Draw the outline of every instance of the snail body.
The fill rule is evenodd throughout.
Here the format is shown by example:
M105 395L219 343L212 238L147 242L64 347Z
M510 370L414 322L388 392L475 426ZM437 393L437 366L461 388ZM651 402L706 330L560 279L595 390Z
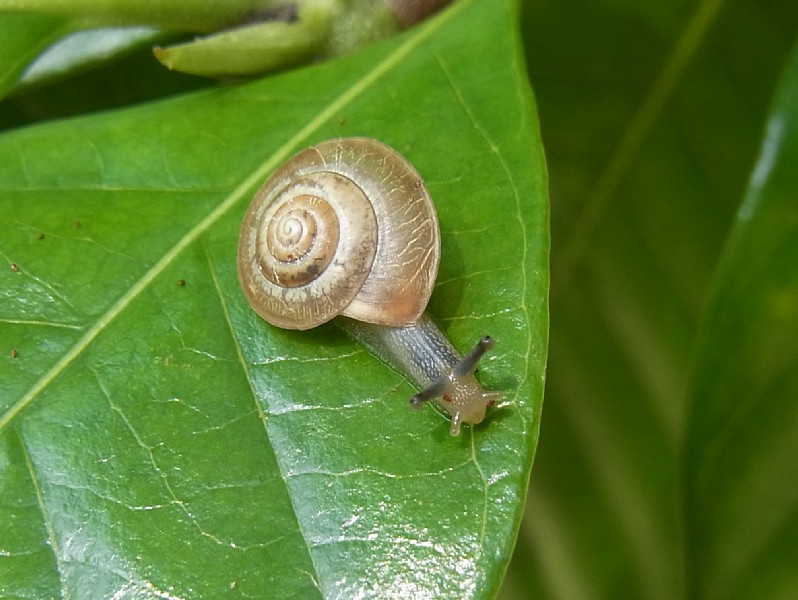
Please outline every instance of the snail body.
M448 339L425 312L417 323L403 327L391 327L345 319L338 322L349 334L379 358L396 370L407 375L423 389L410 399L410 406L417 411L429 400L433 400L438 407L452 416L450 432L453 436L459 435L461 423L479 424L484 418L488 407L492 405L500 393L485 391L474 376L474 370L480 357L494 345L494 340L488 336L483 337L467 356L461 357Z
M364 137L329 140L300 152L275 172L257 192L243 221L238 249L238 272L243 292L258 314L276 327L307 330L339 316L349 317L339 324L380 358L425 388L410 400L415 409L432 399L452 417L451 435L459 435L461 422L479 424L496 394L484 391L472 375L479 357L493 345L486 337L463 359L424 312L435 283L440 257L440 235L436 211L420 175L402 156L378 141Z

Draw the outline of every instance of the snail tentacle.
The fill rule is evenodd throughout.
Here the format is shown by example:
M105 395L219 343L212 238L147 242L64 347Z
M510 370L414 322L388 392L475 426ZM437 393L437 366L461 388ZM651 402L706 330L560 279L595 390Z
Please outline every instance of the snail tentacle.
M495 346L495 340L489 336L483 336L475 346L453 369L453 376L464 376L474 372L478 362L486 352Z

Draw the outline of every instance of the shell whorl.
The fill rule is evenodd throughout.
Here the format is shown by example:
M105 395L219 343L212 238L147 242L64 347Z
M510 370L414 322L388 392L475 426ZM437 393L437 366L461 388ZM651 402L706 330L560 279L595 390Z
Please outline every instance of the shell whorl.
M323 199L315 196L301 195L275 206L270 216L266 216L267 224L258 231L258 258L261 271L266 278L276 285L291 288L303 286L316 279L329 265L334 255L339 239L340 225L334 209Z
M370 323L397 326L413 323L421 317L434 285L440 254L440 238L435 208L418 173L403 157L379 142L366 138L348 138L323 142L294 156L266 182L256 194L243 222L238 251L239 277L247 299L263 318L280 327L298 329L314 327L342 314Z

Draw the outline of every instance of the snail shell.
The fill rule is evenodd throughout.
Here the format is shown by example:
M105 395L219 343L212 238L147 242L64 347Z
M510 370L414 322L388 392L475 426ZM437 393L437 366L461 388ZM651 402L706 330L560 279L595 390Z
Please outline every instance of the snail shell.
M436 279L440 254L440 234L435 208L420 176L406 160L390 148L372 139L352 138L325 141L297 154L270 177L257 193L243 221L238 249L238 274L245 296L259 315L276 326L292 329L310 329L342 314L341 326L376 355L423 387L409 402L416 410L431 400L451 416L450 434L458 436L462 423L478 424L499 394L485 391L473 375L479 358L495 344L489 336L485 337L463 358L424 312Z
M407 325L419 321L432 292L440 258L440 234L435 208L419 174L400 154L374 139L350 138L322 142L297 154L271 176L258 191L243 221L238 249L240 283L249 302L264 319L284 329L311 329L341 314L363 322L394 326Z

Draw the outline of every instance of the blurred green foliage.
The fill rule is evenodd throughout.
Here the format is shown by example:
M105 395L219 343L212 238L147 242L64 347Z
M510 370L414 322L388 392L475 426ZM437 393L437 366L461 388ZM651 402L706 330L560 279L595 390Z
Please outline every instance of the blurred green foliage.
M796 196L794 157L796 102L794 91L775 96L781 79L795 81L797 64L791 57L798 33L798 7L794 3L737 1L645 3L601 0L570 3L531 0L524 5L523 28L529 76L536 93L551 180L552 226L551 343L541 438L521 534L500 598L618 599L623 598L793 598L798 595L796 513L798 505L796 447L795 388L798 299L795 282ZM783 137L761 141L774 122L783 124ZM768 183L748 184L755 168ZM770 290L761 279L780 283ZM777 161L772 171L761 165Z

